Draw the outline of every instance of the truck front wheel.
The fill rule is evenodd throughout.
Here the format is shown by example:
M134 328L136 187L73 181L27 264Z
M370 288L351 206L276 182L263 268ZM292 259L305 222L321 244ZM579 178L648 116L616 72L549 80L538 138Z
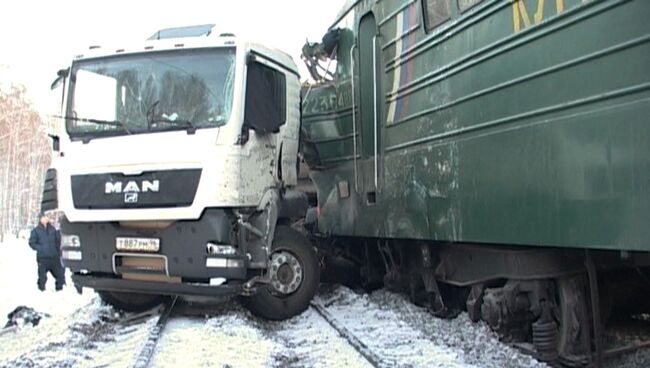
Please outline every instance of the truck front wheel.
M143 294L124 292L102 291L97 291L98 294L104 302L118 309L130 312L138 312L150 309L160 304L163 300L162 296L150 294Z
M263 318L271 320L281 320L289 318L301 313L306 309L317 290L319 282L319 270L317 254L310 242L299 232L288 226L277 226L275 233L271 257L270 284L260 288L258 292L252 296L243 298L243 302L252 313Z

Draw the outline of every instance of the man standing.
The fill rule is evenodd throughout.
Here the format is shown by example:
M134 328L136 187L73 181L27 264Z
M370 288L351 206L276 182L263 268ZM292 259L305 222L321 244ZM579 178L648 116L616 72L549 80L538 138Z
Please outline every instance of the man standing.
M56 281L56 290L61 291L65 282L65 272L61 264L60 257L60 232L53 227L50 223L49 218L46 214L42 213L39 220L39 224L32 230L29 241L29 246L37 252L38 272L38 289L44 292L47 279L47 272L50 272L54 277Z

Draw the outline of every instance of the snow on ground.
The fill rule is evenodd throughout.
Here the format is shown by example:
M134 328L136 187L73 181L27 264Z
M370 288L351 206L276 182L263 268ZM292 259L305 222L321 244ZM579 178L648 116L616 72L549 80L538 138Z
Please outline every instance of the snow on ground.
M25 239L14 239L0 244L0 291L2 295L0 302L0 328L6 324L6 315L19 305L25 305L47 315L37 326L25 325L14 331L0 332L0 367L59 367L112 366L116 364L126 366L131 363L133 352L132 347L142 343L146 336L147 326L120 326L115 323L122 315L112 308L102 304L92 291L86 289L83 295L77 294L67 274L68 285L60 292L54 292L54 279L49 275L45 293L37 289L37 269L35 252L30 249ZM132 340L130 344L117 343L121 340Z
M283 348L276 358L278 362L290 367L303 367L307 365L315 367L373 367L340 336L314 309L310 308L302 314L288 321L280 323L273 323L267 322L269 330L273 332L278 340L282 342Z
M6 314L20 304L48 314L37 327L22 326L19 330L0 333L0 367L47 367L73 366L78 367L126 367L132 365L156 320L154 316L130 325L122 323L125 315L103 304L93 292L87 289L79 296L70 284L61 292L54 292L53 279L49 281L45 292L38 291L36 284L36 262L34 253L22 238L0 244L0 289L4 297L0 300L0 323L4 326ZM154 367L197 366L262 367L370 367L369 363L311 307L301 315L282 322L263 321L253 316L234 300L212 308L208 316L172 316L164 331L152 362ZM535 367L535 361L503 347L485 326L471 324L465 316L453 321L439 321L422 309L412 305L401 296L384 291L361 295L344 287L327 287L317 299L341 322L386 363L397 366L412 367Z
M383 309L363 294L357 294L347 288L337 288L329 295L321 295L316 300L324 305L333 317L344 326L383 361L391 365L399 365L425 367L459 367L466 366L454 351L442 345L436 345L426 336L409 324L399 315Z
M233 301L220 306L207 317L175 317L170 320L160 340L153 367L186 366L261 367L372 367L369 363L312 308L299 316L283 322L261 321ZM349 330L383 362L389 366L406 367L545 367L547 366L499 342L495 334L485 325L472 323L465 315L450 321L435 318L424 309L413 305L400 295L381 290L371 294L358 293L346 287L323 287L316 301L324 306L332 316Z
M355 350L313 310L309 310L301 315L284 322L270 322L261 320L253 316L238 304L231 302L219 307L210 317L174 317L167 325L158 346L156 355L153 362L153 367L167 367L182 366L195 367L208 366L243 367L371 367L363 357ZM187 346L196 347L188 351Z
M14 330L0 330L0 367L132 367L157 318L153 315L127 324L128 315L103 304L91 290L85 289L83 295L78 295L70 283L62 292L55 292L53 279L49 281L45 292L37 291L35 255L23 239L0 243L0 328L4 327L6 314L21 304L47 314L36 327L26 325ZM369 362L361 355L313 308L289 320L278 322L265 321L253 316L238 303L234 300L210 308L181 305L171 317L162 335L152 361L153 367L198 367L203 366L240 367L370 367ZM391 366L406 367L507 367L545 367L545 365L499 342L495 334L484 324L471 322L465 313L451 321L435 318L424 309L412 304L403 296L382 290L369 294L358 293L342 286L324 286L316 298L336 321L343 325L384 362ZM644 365L624 365L638 367Z
M37 273L36 252L31 249L25 239L12 239L0 244L0 290L2 294L0 301L0 323L4 326L6 315L16 307L29 301L29 306L38 311L47 313L53 316L65 316L70 314L93 299L92 292L80 297L73 287L67 274L68 285L60 292L54 292L54 278L48 274L48 281L45 292L39 291L37 287Z
M214 365L215 366L248 366L262 367L267 365L271 362L274 344L263 332L238 312L227 312L216 318L208 319L183 317L171 319L167 325L157 348L153 363L153 367L169 367L176 366L197 367ZM194 347L188 351L187 346Z
M0 300L0 329L7 322L6 315L19 305L24 305L46 314L38 326L24 325L15 331L9 330L0 333L0 367L127 367L132 365L150 330L157 318L151 317L139 324L126 325L121 323L126 315L103 304L91 290L86 289L80 296L72 286L68 274L68 285L60 292L54 292L54 280L50 277L44 293L36 288L37 275L35 254L23 239L13 239L0 244L0 290L4 296ZM368 363L313 310L285 322L270 322L259 320L234 301L216 307L208 317L175 316L168 323L153 360L154 367L196 366L269 367L297 366L330 367L338 366L368 367Z
M495 334L484 324L474 323L464 314L452 320L436 319L427 311L408 302L404 296L383 290L377 291L371 294L358 294L348 289L339 287L330 292L321 293L317 298L331 313L374 352L386 361L405 366L430 367L456 367L463 366L504 368L509 367L545 367L547 366L499 342Z

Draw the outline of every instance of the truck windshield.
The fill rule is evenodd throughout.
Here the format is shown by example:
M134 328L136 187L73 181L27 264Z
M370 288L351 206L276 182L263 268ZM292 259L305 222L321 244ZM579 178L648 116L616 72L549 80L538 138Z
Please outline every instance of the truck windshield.
M73 63L66 121L67 130L72 138L87 138L183 129L196 129L222 126L229 120L232 106L235 54L234 48L210 49L156 52L92 59Z

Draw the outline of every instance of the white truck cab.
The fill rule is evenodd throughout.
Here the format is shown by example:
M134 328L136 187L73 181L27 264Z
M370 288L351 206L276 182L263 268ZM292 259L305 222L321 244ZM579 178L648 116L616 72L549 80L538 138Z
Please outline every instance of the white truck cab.
M159 295L204 296L245 295L253 312L271 319L285 318L305 310L318 284L317 258L308 240L288 225L305 215L307 198L295 189L300 125L300 83L296 66L288 54L226 34L217 35L207 31L194 36L189 28L159 31L148 41L116 47L94 47L75 57L70 68L59 72L59 80L64 82L64 103L54 162L47 175L43 208L62 212L62 257L65 266L71 269L76 287L94 287L107 302L125 309L141 309L159 301Z

